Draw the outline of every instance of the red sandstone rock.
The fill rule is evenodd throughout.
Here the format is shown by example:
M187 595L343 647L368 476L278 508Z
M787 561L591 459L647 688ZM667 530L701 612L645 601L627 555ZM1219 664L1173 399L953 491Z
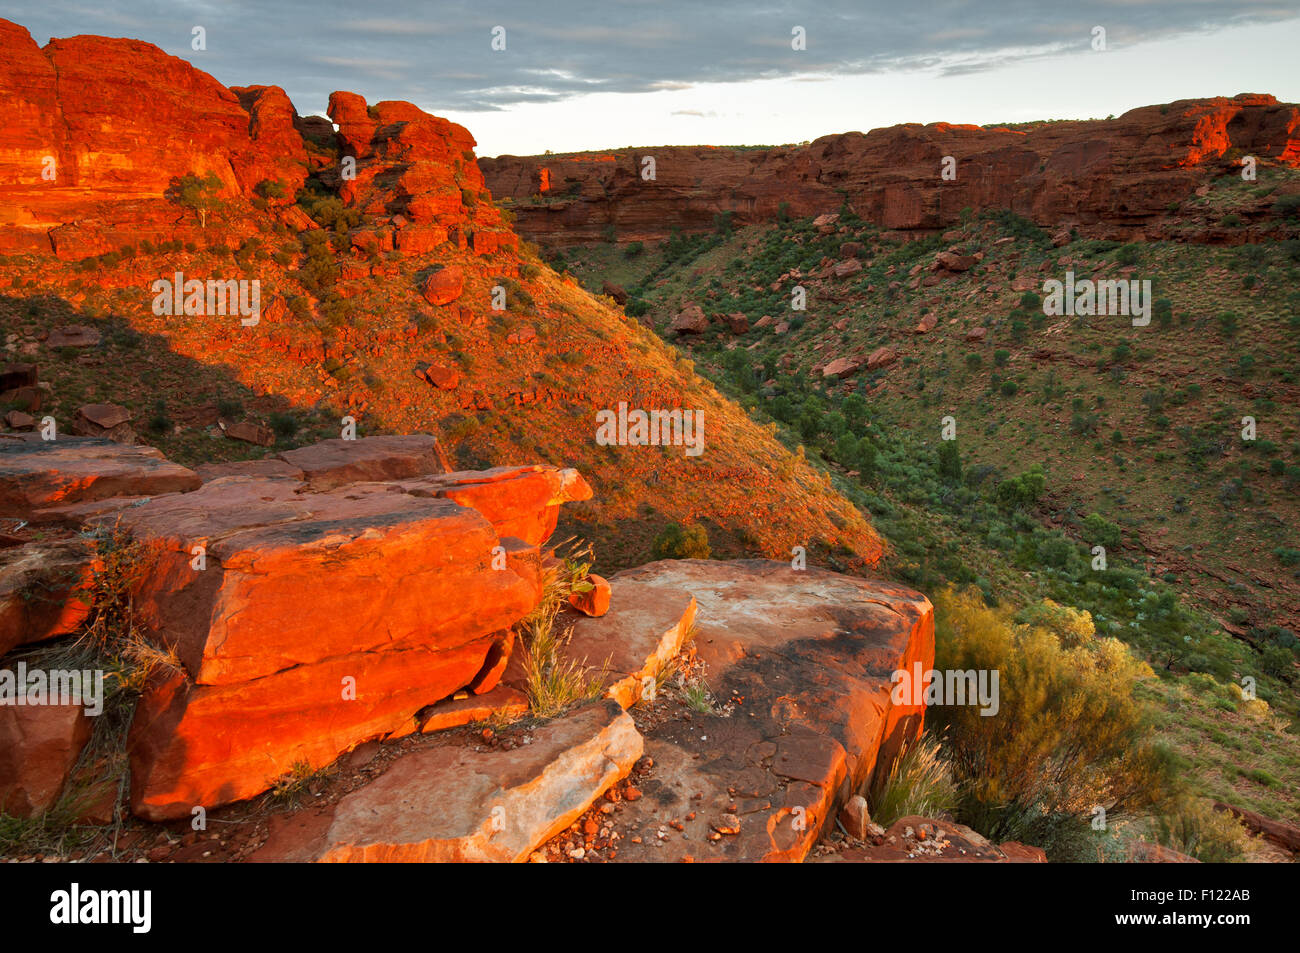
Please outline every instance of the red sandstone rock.
M89 589L91 582L91 553L83 540L78 539L38 542L0 550L0 658L17 646L42 641L75 631L89 615Z
M137 815L154 821L190 816L193 805L213 806L258 795L302 761L317 769L332 762L339 754L365 740L415 731L414 713L465 685L480 668L491 642L490 638L445 649L419 646L353 653L291 668L267 677L222 685L193 685L181 674L144 694L139 704L128 741L131 758L131 808ZM355 687L355 699L343 697L350 685Z
M957 254L952 252L939 252L936 257L934 266L935 270L941 269L953 272L964 272L970 270L978 262L974 256Z
M43 441L36 434L19 439L0 438L0 515L28 518L38 509L132 494L151 495L193 490L202 484L197 474L165 459L159 451L151 447L125 446L94 438L60 437L53 441Z
M452 303L462 294L464 286L464 275L462 269L455 265L449 265L432 273L425 281L421 288L422 295L429 303L440 306Z
M933 613L922 595L887 583L872 582L815 569L795 572L788 564L762 561L665 560L613 576L613 609L601 619L579 619L566 653L597 667L612 653L612 684L631 669L633 697L649 646L663 644L659 634L683 626L681 607L689 598L696 602L694 650L708 671L708 684L717 700L743 699L732 715L693 715L688 732L672 721L646 731L646 752L655 765L655 795L623 808L623 821L644 843L621 845L619 859L671 861L700 850L712 823L739 807L740 830L707 848L709 858L724 860L801 860L844 799L867 783L877 764L889 764L904 742L919 734L924 707L892 705L890 675L917 662L928 666L933 659ZM649 845L665 818L689 813L698 814L685 828L690 840L671 839L658 848Z
M850 358L836 358L822 368L823 377L845 378L857 372L861 367L860 361Z
M784 211L796 217L820 215L818 229L836 229L830 218L846 199L857 215L890 230L939 229L959 224L961 209L1014 208L1044 228L1068 223L1093 237L1122 237L1167 218L1169 202L1186 198L1199 185L1220 174L1221 159L1230 149L1294 167L1300 165L1300 108L1265 95L1181 101L1131 110L1114 120L1049 123L1026 132L945 124L910 125L825 136L803 147L784 146L761 150L698 147L659 147L656 189L641 189L634 152L535 157L501 156L479 162L493 194L514 198L519 233L549 245L596 243L616 219L620 242L663 240L675 229L685 233L711 231L717 212L731 212L737 225L775 220ZM555 180L578 183L577 194L530 206L537 169L543 165ZM943 182L935 172L945 154L961 157L957 180Z
M591 702L538 728L527 746L479 751L455 745L418 751L399 759L380 778L327 809L319 820L299 825L282 825L253 860L279 862L521 862L550 838L566 828L619 779L626 776L641 755L644 743L631 718L613 701Z
M876 370L890 365L897 361L898 357L897 351L893 348L888 346L882 346L874 351L867 359L867 370Z
M36 706L0 706L0 813L21 817L29 817L47 810L57 802L78 758L90 737L92 725L83 705L47 704Z
M0 246L56 251L63 258L83 257L133 242L140 235L174 234L178 208L162 196L173 180L189 173L215 173L227 194L248 197L263 179L276 178L285 183L290 197L305 179L302 142L292 126L292 106L276 87L243 90L244 101L209 75L145 42L90 36L53 39L40 50L23 27L0 20L0 110L7 116L6 149L0 167L5 213L0 213ZM46 155L55 159L53 180L44 177ZM70 230L68 223L92 217L98 220Z
M275 434L270 428L251 421L240 421L228 425L223 429L227 438L233 439L265 447L273 445L275 441Z
M575 592L570 595L567 600L570 606L588 617L599 617L604 615L609 609L611 597L611 588L609 582L602 576L595 574L590 574L585 581L591 588L581 592Z
M227 476L237 476L290 479L297 481L303 480L304 474L301 470L284 461L273 458L217 464L203 464L197 467L195 471L204 483Z
M543 543L555 531L560 505L566 502L590 499L592 489L576 470L535 465L526 467L501 467L488 470L450 473L400 483L401 490L415 495L440 497L477 510L490 522L498 536L515 538L533 546Z
M680 313L675 316L669 326L668 331L680 334L690 334L703 333L708 327L708 321L702 309L697 305L691 304L684 308Z
M300 470L315 490L322 490L362 481L388 481L441 472L442 467L436 438L428 435L370 436L353 440L333 439L277 454L277 458Z

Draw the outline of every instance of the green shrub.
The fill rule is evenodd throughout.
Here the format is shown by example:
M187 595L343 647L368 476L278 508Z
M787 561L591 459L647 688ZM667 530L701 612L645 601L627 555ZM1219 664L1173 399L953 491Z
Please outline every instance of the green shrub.
M1159 842L1165 846L1206 863L1219 863L1240 860L1248 840L1246 831L1231 813L1214 811L1209 799L1185 798L1173 809L1157 818L1156 835Z
M1042 846L1052 860L1079 859L1086 854L1093 807L1106 804L1110 817L1141 815L1169 797L1173 766L1168 753L1150 743L1146 712L1134 698L1135 685L1154 674L1114 638L1095 639L1068 649L1047 625L1014 625L1005 611L988 608L979 592L945 590L936 595L936 669L999 672L998 713L983 717L978 706L935 706L926 713L932 730L946 732L946 751L961 793L958 818L993 840L1014 839ZM1049 620L1055 612L1039 609Z
M999 504L1006 507L1020 507L1034 505L1045 490L1045 477L1040 464L1035 464L1017 477L1004 480L997 486L996 499Z
M653 542L652 549L653 559L686 559L690 558L707 559L712 557L706 530L702 525L695 524L684 527L676 523L669 523Z
M1118 526L1096 513L1091 513L1083 520L1083 527L1086 540L1090 545L1101 545L1109 549L1119 546L1121 539L1121 533Z

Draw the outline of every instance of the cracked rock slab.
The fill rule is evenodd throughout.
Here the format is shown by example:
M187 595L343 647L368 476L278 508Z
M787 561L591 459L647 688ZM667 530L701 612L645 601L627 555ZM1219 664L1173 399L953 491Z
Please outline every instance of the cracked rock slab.
M539 846L569 825L615 782L627 775L643 751L642 739L631 719L616 702L607 699L586 704L534 730L531 743L508 750L445 746L413 752L396 761L382 776L328 808L284 822L252 860L282 862L523 862Z
M893 584L814 569L795 571L786 563L762 561L667 560L620 573L611 580L616 596L606 620L624 611L616 593L632 584L641 590L643 603L654 604L654 594L689 594L697 603L694 647L717 704L710 713L685 712L646 731L646 754L654 760L653 773L640 785L644 797L625 806L618 861L801 861L844 801L869 780L877 764L888 765L904 741L920 732L924 707L892 705L890 675L919 661L928 668L933 660L933 609L923 595Z

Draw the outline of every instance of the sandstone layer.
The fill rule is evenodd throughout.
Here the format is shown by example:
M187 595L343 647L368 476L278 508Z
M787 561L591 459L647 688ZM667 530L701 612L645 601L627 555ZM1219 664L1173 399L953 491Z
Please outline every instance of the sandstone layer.
M1029 124L1026 129L947 124L911 124L824 136L806 145L765 148L657 147L614 152L480 159L480 165L493 195L513 200L518 232L532 240L558 246L604 242L611 227L618 242L663 240L675 230L686 233L714 230L719 214L729 214L736 225L838 212L846 201L858 216L888 229L933 231L959 224L963 210L1007 209L1045 227L1070 225L1096 237L1122 238L1160 227L1173 203L1181 202L1212 177L1240 168L1240 156L1300 167L1300 108L1269 95L1244 94L1231 98L1195 99L1137 108L1113 119ZM655 179L641 178L642 159L655 158ZM943 178L945 156L955 160L953 177Z

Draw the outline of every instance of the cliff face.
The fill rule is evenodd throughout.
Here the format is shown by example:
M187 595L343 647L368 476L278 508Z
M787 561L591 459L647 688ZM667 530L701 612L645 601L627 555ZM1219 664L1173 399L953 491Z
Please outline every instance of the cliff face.
M331 95L330 114L339 127L337 135L325 119L301 119L283 90L275 86L226 87L191 64L142 41L85 36L51 40L42 50L24 27L0 19L0 111L6 118L6 141L0 159L0 251L51 251L71 261L148 240L198 239L192 215L165 196L174 181L190 173L217 176L223 200L252 201L263 181L279 182L283 196L268 199L271 205L288 205L313 171L348 204L382 225L413 225L409 232L379 237L381 249L419 254L449 239L482 253L517 244L492 204L473 156L474 140L466 129L403 102L382 102L371 108L359 94L340 92ZM233 215L228 232L239 236L250 227L247 218ZM347 157L356 163L345 172L337 160Z
M730 212L736 225L774 219L784 206L796 218L837 211L846 199L859 216L892 230L934 230L957 224L963 209L1006 208L1046 227L1069 225L1100 237L1130 237L1144 230L1159 230L1171 203L1183 200L1209 178L1236 167L1240 155L1253 155L1260 161L1300 166L1300 108L1263 94L1187 101L1135 109L1114 120L1054 122L1023 130L946 124L908 125L822 137L806 146L753 149L666 147L623 152L484 159L479 162L492 193L515 201L518 230L531 239L558 246L607 240L610 226L620 242L664 239L675 229L685 232L711 230L719 213ZM655 158L655 178L648 182L641 177L644 157ZM954 178L942 177L946 155L956 161Z
M50 248L50 229L77 221L92 221L109 228L132 221L143 228L176 222L179 210L162 198L172 180L188 173L215 174L228 194L249 197L263 179L278 179L291 197L307 175L303 139L294 131L295 110L279 87L255 87L238 95L192 65L142 41L85 36L54 40L40 49L23 26L0 20L0 111L5 115L7 145L0 152L0 249L40 250Z

